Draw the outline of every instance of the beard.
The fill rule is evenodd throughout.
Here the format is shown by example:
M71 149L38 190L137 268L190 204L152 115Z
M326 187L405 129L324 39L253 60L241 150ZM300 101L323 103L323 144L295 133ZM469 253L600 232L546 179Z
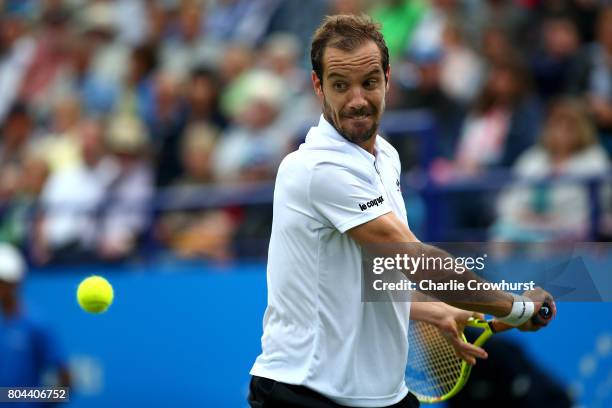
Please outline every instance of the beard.
M364 143L376 135L379 123L378 119L378 110L372 105L358 109L354 109L340 112L338 120L324 97L323 104L323 114L326 119L344 138L353 143L358 144ZM372 119L372 125L365 129L353 128L347 126L342 126L340 119L349 118L362 117L366 115Z

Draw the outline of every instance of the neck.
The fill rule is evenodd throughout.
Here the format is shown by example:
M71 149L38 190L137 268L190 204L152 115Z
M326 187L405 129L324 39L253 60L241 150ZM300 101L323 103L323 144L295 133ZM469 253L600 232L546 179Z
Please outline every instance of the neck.
M368 152L373 155L375 155L374 151L376 138L376 134L366 141L361 143L358 143L358 147L359 146Z
M552 161L553 163L558 164L562 164L566 161L572 156L569 152L556 152L551 155Z

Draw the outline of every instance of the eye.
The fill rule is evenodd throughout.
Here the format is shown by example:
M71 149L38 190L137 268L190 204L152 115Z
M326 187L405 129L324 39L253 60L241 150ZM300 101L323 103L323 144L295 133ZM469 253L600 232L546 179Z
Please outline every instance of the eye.
M364 82L364 86L366 89L370 89L375 88L378 82L376 79L369 79Z
M347 86L346 83L342 82L336 82L332 84L334 85L333 86L334 90L339 91L343 91L345 90Z

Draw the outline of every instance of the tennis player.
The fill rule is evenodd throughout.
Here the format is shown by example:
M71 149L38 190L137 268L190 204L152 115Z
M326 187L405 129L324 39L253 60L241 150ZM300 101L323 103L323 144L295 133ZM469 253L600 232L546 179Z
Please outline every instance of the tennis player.
M387 47L378 26L365 16L339 15L328 17L314 34L311 51L313 88L322 104L323 113L317 126L311 129L299 150L288 155L280 165L275 186L272 230L267 271L268 305L264 318L263 350L252 368L249 401L251 407L418 407L418 402L405 386L404 375L408 349L408 318L429 321L449 333L459 354L472 364L475 357L486 357L484 350L461 342L458 335L468 317L474 315L443 303L413 303L403 302L361 302L362 268L361 249L364 244L419 242L409 229L403 197L399 189L400 163L396 150L377 134L391 74ZM545 300L554 304L547 292L537 289L519 296L503 292L487 291L453 305L466 309L503 317L504 321L525 330L535 330L540 327L529 320ZM441 249L421 244L419 254L439 256ZM446 279L473 279L474 273L458 274L448 270ZM424 279L419 273L411 278Z

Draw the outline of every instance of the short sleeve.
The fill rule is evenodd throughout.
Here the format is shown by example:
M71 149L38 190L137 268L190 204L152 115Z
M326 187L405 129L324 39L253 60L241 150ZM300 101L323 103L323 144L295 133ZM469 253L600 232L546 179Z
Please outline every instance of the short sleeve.
M336 164L327 163L314 166L310 183L310 198L315 211L330 222L336 229L343 233L352 228L372 220L382 215L392 211L384 193L378 190L376 185L369 179L368 174L362 171L358 172Z

